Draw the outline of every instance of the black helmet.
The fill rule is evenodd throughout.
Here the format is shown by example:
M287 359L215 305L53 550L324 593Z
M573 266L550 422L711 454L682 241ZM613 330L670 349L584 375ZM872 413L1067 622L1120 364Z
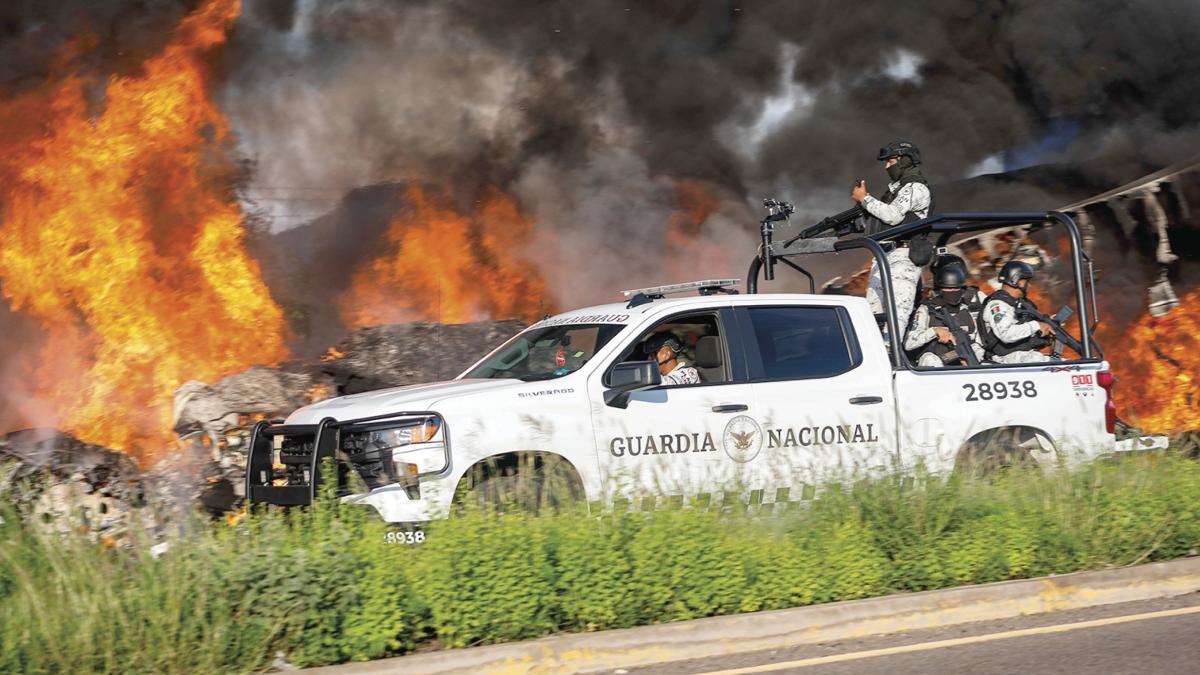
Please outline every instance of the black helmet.
M967 271L967 266L965 260L960 256L952 254L941 254L935 258L931 266L932 271L936 274L941 269L948 266L954 266L959 268L965 272Z
M952 265L945 265L939 269L935 275L934 286L936 290L959 288L965 288L967 281L967 277L965 272L962 268Z
M651 335L642 345L643 352L648 356L652 356L658 352L663 346L669 346L673 352L678 353L683 350L683 346L682 342L676 335L669 331L661 331Z
M1027 263L1020 261L1010 261L1004 265L999 274L999 279L1003 285L1017 286L1021 279L1034 279L1034 268Z
M918 147L907 141L894 141L879 149L878 160L883 161L893 157L908 156L911 160L913 165L920 164L920 153Z

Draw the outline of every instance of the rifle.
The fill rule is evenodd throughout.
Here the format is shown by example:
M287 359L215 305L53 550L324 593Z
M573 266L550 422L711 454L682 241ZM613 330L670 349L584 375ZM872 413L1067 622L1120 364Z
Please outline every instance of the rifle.
M965 365L974 366L981 365L972 347L971 339L957 323L945 308L944 305L936 308L939 318L945 323L947 328L949 328L955 339L954 347L956 352Z
M859 231L856 221L865 213L860 204L856 206L834 215L828 216L817 223L804 229L795 237L787 242L788 245L796 240L813 238L832 230L837 237Z
M1048 316L1022 302L1017 308L1016 313L1018 318L1033 319L1049 325L1055 333L1051 357L1060 360L1062 359L1062 352L1064 344L1081 356L1084 352L1082 344L1066 331L1061 324L1067 321L1072 316L1073 312L1069 307L1065 306L1053 317Z
M866 212L862 206L858 204L851 208L831 216L826 217L817 223L806 228L783 244L785 248L800 239L810 239L831 231L839 237L844 235L863 231L857 222L860 217L864 216ZM861 184L861 180L855 182L855 187Z

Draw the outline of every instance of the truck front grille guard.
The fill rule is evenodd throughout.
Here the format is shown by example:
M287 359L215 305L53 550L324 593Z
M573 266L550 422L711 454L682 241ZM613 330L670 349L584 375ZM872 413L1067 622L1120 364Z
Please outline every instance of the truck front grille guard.
M356 468L346 452L340 448L342 432L364 431L394 427L407 420L437 420L443 446L443 462L441 467L416 474L416 479L442 474L450 468L450 449L449 432L444 418L436 412L419 411L415 412L400 412L341 421L328 416L315 425L287 425L277 421L260 421L253 428L250 436L245 481L245 495L249 504L262 503L284 506L306 505L315 502L322 482L321 465L325 459L333 459L337 465L336 477L339 496L346 488L350 471ZM285 474L278 474L274 465L273 438L313 438L311 453L281 454L281 462L288 468ZM285 484L277 485L275 480L284 480ZM300 475L305 476L301 481L293 480Z

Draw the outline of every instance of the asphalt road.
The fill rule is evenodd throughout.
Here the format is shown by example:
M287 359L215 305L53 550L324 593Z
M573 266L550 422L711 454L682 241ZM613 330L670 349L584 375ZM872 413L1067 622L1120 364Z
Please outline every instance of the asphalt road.
M1200 674L1200 593L1175 598L1043 614L1011 619L967 624L946 628L875 636L846 641L614 671L639 675L767 673L803 673L807 675L834 675L872 673L899 675L938 673L960 673L1010 675L1014 673L1066 673Z

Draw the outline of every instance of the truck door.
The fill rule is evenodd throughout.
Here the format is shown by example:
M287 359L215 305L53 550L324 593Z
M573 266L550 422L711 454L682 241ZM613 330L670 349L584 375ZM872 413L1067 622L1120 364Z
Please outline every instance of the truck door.
M736 314L746 348L749 373L753 386L763 446L754 479L778 501L795 501L795 490L806 490L831 478L889 469L895 458L895 405L891 384L891 367L875 326L856 324L845 306L831 304L738 306ZM860 334L875 339L860 341Z
M660 496L703 495L710 500L713 494L722 492L734 474L735 454L745 454L749 447L728 452L723 440L728 430L746 422L754 412L754 393L746 377L745 358L737 342L728 339L733 331L733 313L729 307L671 315L643 332L610 363L590 376L588 387L602 484L609 498L617 495L636 500L653 500ZM648 360L640 347L648 336L663 330L673 332L684 344L683 361L699 370L700 384L664 386L633 393L626 408L611 407L604 403L605 378L609 370L618 362Z

